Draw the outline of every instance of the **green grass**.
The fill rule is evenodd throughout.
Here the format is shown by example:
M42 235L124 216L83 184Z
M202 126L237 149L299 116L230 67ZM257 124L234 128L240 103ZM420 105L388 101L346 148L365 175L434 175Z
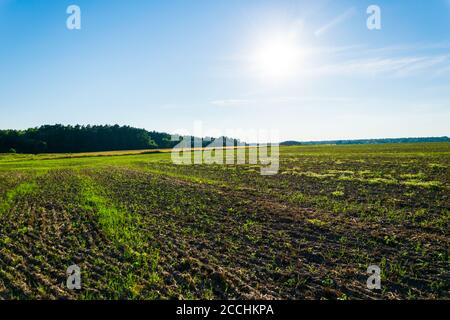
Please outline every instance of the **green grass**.
M0 215L10 208L11 206L18 197L24 196L32 193L36 190L37 186L35 182L23 182L16 187L12 189L7 191L5 196L0 204Z
M102 188L89 177L85 175L80 177L81 181L80 203L86 211L94 211L98 218L99 225L106 234L113 242L115 246L124 252L124 257L132 261L133 267L139 271L138 274L144 274L151 283L156 283L160 281L157 271L158 257L158 250L154 248L144 251L142 250L150 245L146 241L146 235L139 228L142 224L138 215L134 215L127 213L124 209L116 207L114 203L106 197ZM112 275L108 284L111 289L116 292L117 298L127 297L127 293L132 295L128 298L134 298L139 296L141 286L137 278L132 272L123 277L119 277Z

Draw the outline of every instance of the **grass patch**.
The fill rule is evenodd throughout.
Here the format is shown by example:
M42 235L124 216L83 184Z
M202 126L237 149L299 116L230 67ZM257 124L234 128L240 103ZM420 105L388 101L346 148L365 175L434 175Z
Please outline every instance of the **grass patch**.
M24 182L20 184L16 187L11 190L7 191L4 199L0 205L0 214L4 213L5 212L11 207L17 197L28 195L26 194L31 194L37 190L37 186L36 182L32 181L34 182Z
M401 182L403 184L409 186L419 187L426 188L437 188L442 186L442 183L439 181L423 181L415 179L411 179L413 180L409 180Z
M129 214L124 210L115 206L103 193L101 187L97 184L89 177L83 175L82 179L81 202L83 209L95 212L98 218L98 222L101 228L118 249L122 252L127 260L131 261L133 269L138 272L130 273L124 277L118 277L112 274L108 286L117 294L116 298L134 298L139 296L143 286L138 282L141 277L136 277L136 274L145 277L150 284L154 283L158 283L160 279L157 273L157 268L159 257L159 251L150 247L140 227L140 216Z

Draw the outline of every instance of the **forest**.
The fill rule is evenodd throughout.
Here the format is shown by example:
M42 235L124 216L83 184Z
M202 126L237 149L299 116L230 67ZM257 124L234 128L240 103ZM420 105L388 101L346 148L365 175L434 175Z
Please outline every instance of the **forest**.
M173 141L171 134L154 131L149 131L129 126L109 125L88 125L84 126L80 125L66 125L56 124L54 125L44 125L39 127L22 130L0 130L0 153L15 153L30 154L53 153L71 153L128 150L162 149L177 148L180 141L182 141L183 137L175 135ZM221 137L217 138L209 137L194 137L188 136L191 140L191 146L194 147L200 146L205 147L217 139L222 139L223 146L237 145L241 145L239 140L227 137Z
M89 125L85 126L77 125L73 126L56 124L57 125L44 125L36 128L32 128L25 130L0 130L0 152L5 153L67 153L105 151L144 149L167 148L174 146L177 142L171 140L171 135L164 133L152 132L128 126L110 125Z

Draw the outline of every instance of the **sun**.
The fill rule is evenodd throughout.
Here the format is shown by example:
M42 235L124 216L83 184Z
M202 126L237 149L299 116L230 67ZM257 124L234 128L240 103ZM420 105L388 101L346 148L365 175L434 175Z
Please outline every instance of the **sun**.
M279 36L266 39L256 50L253 59L253 67L258 75L264 78L275 79L286 78L295 75L298 71L299 66L302 60L302 53L300 48L293 37L283 37Z

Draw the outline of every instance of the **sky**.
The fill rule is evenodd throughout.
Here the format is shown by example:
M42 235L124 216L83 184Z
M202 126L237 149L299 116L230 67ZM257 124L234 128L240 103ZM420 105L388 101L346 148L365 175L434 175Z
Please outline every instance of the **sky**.
M173 133L192 132L195 123L201 121L204 135L216 136L239 130L276 130L280 140L312 140L432 136L450 135L450 0L318 0L314 1L292 0L70 0L0 0L0 129L22 129L47 124L117 124ZM69 30L65 24L70 15L66 12L68 5L78 5L81 11L81 30ZM366 11L369 5L377 5L381 11L381 30L369 30L366 22L370 15Z

